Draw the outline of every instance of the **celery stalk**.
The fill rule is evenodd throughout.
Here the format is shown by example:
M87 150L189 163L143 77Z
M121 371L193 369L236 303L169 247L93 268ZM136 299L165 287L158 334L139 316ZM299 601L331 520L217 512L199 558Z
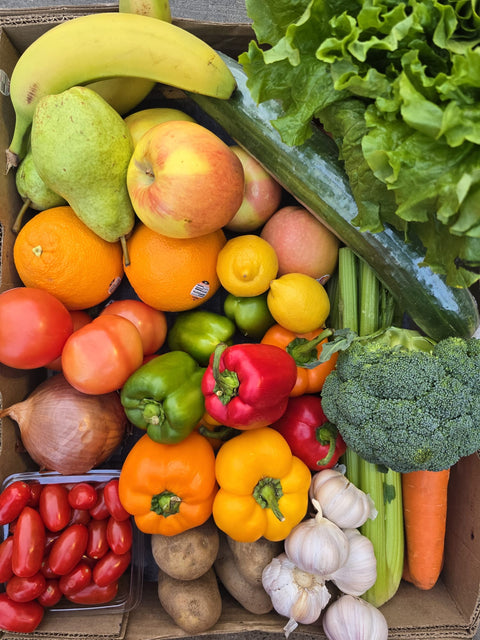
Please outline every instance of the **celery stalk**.
M403 510L401 488L401 475L389 469L382 469L364 460L348 447L343 459L346 466L346 477L359 488L372 497L378 513L374 520L368 520L360 529L361 533L370 539L373 545L377 563L377 581L362 597L372 605L379 607L394 596L399 586L403 569L404 543L403 520ZM348 323L339 328L357 326L359 335L365 336L389 325L392 321L394 310L393 298L380 282L375 273L364 261L358 258L347 248L341 248L343 254L338 267L339 289L339 306L343 311L342 321L348 319ZM354 313L358 314L354 322L351 318Z

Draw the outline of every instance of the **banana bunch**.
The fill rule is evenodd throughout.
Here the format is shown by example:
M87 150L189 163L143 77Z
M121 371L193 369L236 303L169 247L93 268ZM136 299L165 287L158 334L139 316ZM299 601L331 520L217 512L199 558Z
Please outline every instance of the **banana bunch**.
M71 87L113 77L140 77L188 91L227 100L235 89L236 84L233 75L218 53L200 38L169 22L152 17L130 13L98 13L78 17L59 24L46 32L31 44L20 57L12 73L10 85L10 94L16 117L14 133L7 153L7 171L17 164L26 151L29 131L36 105L42 96L59 93Z

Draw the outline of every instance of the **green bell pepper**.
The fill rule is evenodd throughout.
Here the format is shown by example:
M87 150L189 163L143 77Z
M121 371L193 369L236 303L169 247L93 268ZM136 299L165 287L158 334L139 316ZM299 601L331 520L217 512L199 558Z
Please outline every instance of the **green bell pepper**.
M182 351L170 351L152 359L140 367L129 377L120 392L120 398L128 420L135 426L145 430L152 440L166 444L175 444L186 438L194 429L204 414L205 409L201 383L205 369L201 367L190 355Z
M234 322L225 316L206 310L193 310L179 313L167 335L167 343L171 350L179 350L184 351L194 358L202 366L207 366L211 355L218 343L225 343L231 346L236 328Z
M262 338L265 333L275 322L268 308L267 301L267 292L258 296L244 297L237 297L232 294L228 294L224 302L224 312L227 317L234 321L238 329L243 335L258 339Z

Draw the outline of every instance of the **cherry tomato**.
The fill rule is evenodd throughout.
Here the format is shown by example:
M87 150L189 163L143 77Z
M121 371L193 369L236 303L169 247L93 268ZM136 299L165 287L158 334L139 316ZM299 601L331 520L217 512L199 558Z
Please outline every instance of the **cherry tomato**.
M67 526L70 520L72 510L68 501L68 492L66 488L60 484L46 484L43 489L40 496L39 507L39 511L46 528L53 532L58 532Z
M76 523L87 525L91 519L90 511L85 509L73 509L69 524L78 524Z
M38 596L37 600L42 606L46 608L50 608L57 604L63 596L63 594L59 586L59 580L55 578L46 579L46 586L42 594Z
M13 536L9 535L0 545L0 582L5 582L13 576L12 562L13 542Z
M126 299L110 302L100 315L119 315L131 321L136 327L140 334L142 341L144 355L148 355L153 354L161 348L165 341L167 333L167 325L166 314L162 311L153 308L142 301L134 299Z
M130 550L132 546L133 536L133 531L132 524L130 519L121 521L116 520L112 517L110 517L107 524L106 533L107 542L111 550L116 554L123 554Z
M131 559L131 552L129 551L120 555L116 554L112 551L110 551L97 562L93 569L93 581L99 586L106 586L118 580L126 570L130 563Z
M70 572L81 559L86 549L88 540L88 530L86 526L81 524L75 524L69 526L63 530L53 545L49 555L49 564L51 569L57 574L61 576Z
M93 519L100 520L108 518L110 515L105 500L104 487L100 487L102 488L97 489L97 502L95 506L90 509L90 514Z
M94 582L91 582L90 584L80 591L66 597L71 601L78 604L87 604L85 605L100 604L110 602L116 595L118 591L118 582L114 582L109 584L104 587L101 587Z
M31 491L29 486L26 482L18 480L11 483L0 493L0 526L11 523L17 518L24 507L29 503L31 496Z
M88 530L89 536L86 551L86 555L91 558L99 559L105 555L109 549L109 546L106 535L108 520L105 519L99 520L92 519L88 526Z
M44 575L40 571L30 577L20 577L15 575L6 583L6 592L11 599L17 602L28 602L37 598L44 590L46 586L46 580Z
M46 531L45 547L44 552L44 556L48 555L54 543L58 538L60 534L60 532L56 532Z
M81 560L68 574L62 575L59 581L59 585L60 589L64 595L70 595L82 590L92 581L92 570L88 563Z
M34 600L30 602L24 603L15 602L5 593L0 593L0 629L12 632L27 633L33 632L38 626L43 619L44 611L44 607Z
M72 318L73 326L73 331L75 331L92 321L92 317L84 310L68 310ZM61 354L51 362L46 365L47 369L55 371L62 371Z
M45 556L42 561L41 565L40 570L46 579L54 579L59 577L52 569L49 564L48 556Z
M93 508L98 500L97 492L94 486L87 482L81 482L72 487L72 488L68 493L68 502L72 508L86 510Z
M39 482L34 481L29 483L31 495L28 505L32 507L38 507L39 503L40 494L44 486Z
M100 315L91 322L72 334L65 343L62 354L62 369L65 377L71 385L81 392L89 394L101 394L110 392L120 389L131 374L141 366L143 358L143 349L140 335L134 324L125 318L114 315Z
M0 362L8 366L20 369L32 369L44 366L62 353L63 346L73 330L73 322L67 309L58 299L46 291L39 289L27 287L19 287L7 290L0 294Z
M130 514L125 510L120 500L118 487L119 485L119 478L113 478L104 486L104 498L109 514L119 521L130 518Z
M13 572L18 576L23 577L28 577L32 576L40 570L41 565L44 553L46 537L45 526L39 512L32 507L26 506L19 515L13 536L12 563Z

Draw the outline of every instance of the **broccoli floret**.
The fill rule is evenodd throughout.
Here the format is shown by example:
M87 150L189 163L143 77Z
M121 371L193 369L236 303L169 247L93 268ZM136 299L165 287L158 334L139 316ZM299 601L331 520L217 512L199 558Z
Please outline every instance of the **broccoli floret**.
M392 347L383 336L379 341L375 339L354 341L346 350L339 353L336 368L327 378L322 390L322 406L329 421L336 425L347 445L361 457L370 462L388 467L395 471L406 472L422 469L436 471L449 468L461 458L480 449L480 400L478 396L480 377L480 341L473 339L448 338L436 344L428 351L397 344ZM403 330L407 338L409 330Z

